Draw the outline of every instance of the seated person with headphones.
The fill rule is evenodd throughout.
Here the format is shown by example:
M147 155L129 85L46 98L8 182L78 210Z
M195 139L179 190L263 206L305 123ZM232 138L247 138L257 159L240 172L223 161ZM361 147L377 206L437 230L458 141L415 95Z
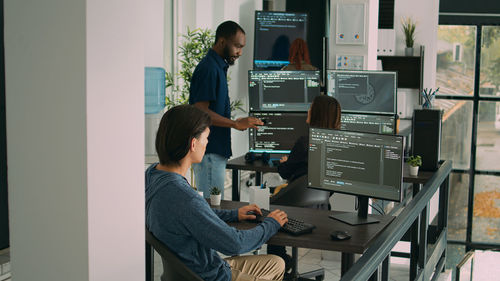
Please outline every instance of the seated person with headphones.
M208 140L210 121L209 114L191 105L181 105L171 109L164 114L160 123L156 138L156 148L160 163L152 164L145 172L146 194L146 225L149 231L175 253L181 261L204 280L224 281L247 280L282 280L285 266L282 259L274 255L261 255L239 256L222 259L217 252L232 256L248 252L258 248L279 230L288 220L285 211L274 210L256 227L246 230L239 230L229 226L226 222L255 219L255 215L246 214L250 211L263 215L257 205L249 205L233 210L211 209L207 201L194 190L184 177L193 163L199 163L203 158Z
M335 98L325 95L321 95L315 97L308 111L306 122L310 127L321 128L336 129L340 129L341 113L341 108L339 103ZM278 172L280 176L290 182L306 174L308 170L308 154L309 136L301 136L295 143L289 155L290 156L284 156L280 159L280 163L278 167ZM286 254L286 249L282 246L268 245L268 254L273 254L281 256L285 260L287 267L287 271L290 266L291 257ZM276 188L275 194L279 192L279 188Z

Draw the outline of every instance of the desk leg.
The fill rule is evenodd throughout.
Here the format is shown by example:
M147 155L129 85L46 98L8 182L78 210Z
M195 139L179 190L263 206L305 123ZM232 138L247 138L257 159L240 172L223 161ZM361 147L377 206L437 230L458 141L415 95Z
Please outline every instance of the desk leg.
M410 228L411 233L411 237L410 242L411 240L410 261L410 267L409 280L411 281L415 280L416 277L418 273L418 268L419 246L419 217L417 217L417 218ZM413 197L415 197L420 190L420 184L415 183L414 185L413 183Z
M292 247L292 263L291 272L290 274L292 278L292 280L295 280L297 278L298 274L298 248L296 247Z
M354 254L352 253L348 253L342 252L341 257L341 276L342 276L351 268L354 263Z
M240 181L241 183L240 176L240 170L236 169L233 169L232 172L232 201L240 201Z

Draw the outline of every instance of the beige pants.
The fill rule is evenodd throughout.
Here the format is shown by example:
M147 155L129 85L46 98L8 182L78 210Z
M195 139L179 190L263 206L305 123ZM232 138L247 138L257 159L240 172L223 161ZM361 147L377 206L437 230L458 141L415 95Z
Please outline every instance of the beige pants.
M282 280L284 275L285 264L282 258L274 255L249 255L247 256L238 256L225 259L231 267L232 271L232 281L251 281L274 280Z

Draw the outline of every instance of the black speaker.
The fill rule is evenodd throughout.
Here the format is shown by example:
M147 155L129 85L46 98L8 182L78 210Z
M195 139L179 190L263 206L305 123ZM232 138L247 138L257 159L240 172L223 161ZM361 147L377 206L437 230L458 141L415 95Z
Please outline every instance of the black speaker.
M441 130L442 110L436 109L423 109L421 110L415 110L413 115L412 134L412 155L420 155L422 158L422 166L419 168L424 171L437 171L440 158Z

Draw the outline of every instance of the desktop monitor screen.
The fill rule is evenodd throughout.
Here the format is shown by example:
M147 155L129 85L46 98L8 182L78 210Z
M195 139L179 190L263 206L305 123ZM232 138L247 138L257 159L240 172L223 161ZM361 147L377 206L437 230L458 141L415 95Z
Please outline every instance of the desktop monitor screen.
M397 73L384 71L359 71L337 70L327 70L327 94L336 98L340 103L343 112L360 113L368 113L395 114L397 109Z
M307 111L314 97L320 95L320 75L319 71L272 71L250 70L248 76L250 111Z
M374 133L385 134L395 134L395 124L396 120L395 115L370 115L364 114L342 113L341 116L341 125L340 129L342 130L362 132Z
M403 173L403 137L399 136L326 129L311 128L309 138L308 171L308 187L355 195L401 202L401 192Z
M255 16L255 29L254 52L254 69L280 69L289 63L288 59L290 46L295 39L300 38L306 40L307 20L307 14L303 13L280 12L272 11L256 11Z
M250 151L255 152L282 153L289 153L298 138L308 134L308 126L306 123L307 113L274 112L254 112L250 114L266 123L258 129L249 129L249 137Z

